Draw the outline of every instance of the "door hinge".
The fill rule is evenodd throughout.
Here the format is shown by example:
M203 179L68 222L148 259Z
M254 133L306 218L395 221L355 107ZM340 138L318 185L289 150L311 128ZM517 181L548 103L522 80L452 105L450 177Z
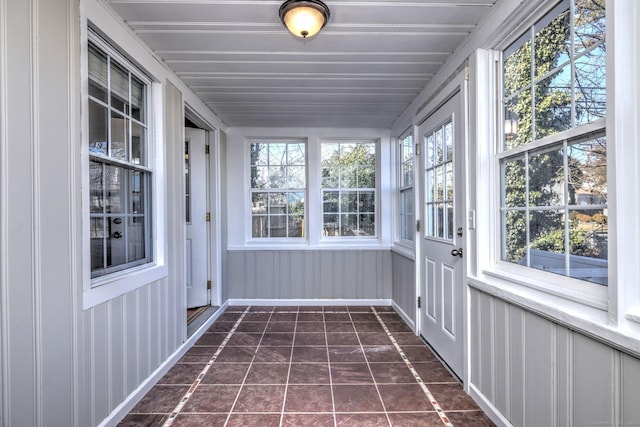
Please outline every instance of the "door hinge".
M421 144L417 143L415 145L415 155L418 156L420 155L420 145Z
M420 308L421 308L421 298L419 295L417 298L417 307Z
M211 216L210 212L207 212L206 215L206 222L210 222L211 220Z
M205 146L205 154L210 154L210 146L211 145L207 144Z
M416 223L416 232L420 232L420 220L417 220Z
M207 283L207 290L211 290L212 288L212 284L211 280L208 280Z

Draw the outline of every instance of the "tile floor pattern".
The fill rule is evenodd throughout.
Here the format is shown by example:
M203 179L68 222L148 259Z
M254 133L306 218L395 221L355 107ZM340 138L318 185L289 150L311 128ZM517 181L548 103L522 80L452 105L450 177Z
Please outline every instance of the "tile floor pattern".
M121 422L119 426L257 426L261 427L300 426L358 426L493 426L491 422L426 346L412 332L391 307L235 307L227 309L198 341ZM435 400L435 407L427 396L429 392ZM416 374L423 380L423 388L416 379Z

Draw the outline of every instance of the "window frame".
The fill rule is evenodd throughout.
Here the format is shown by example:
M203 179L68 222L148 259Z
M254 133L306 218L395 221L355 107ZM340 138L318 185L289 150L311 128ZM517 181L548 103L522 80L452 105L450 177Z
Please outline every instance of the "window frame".
M503 191L501 166L503 160L526 153L534 153L547 147L556 147L570 141L598 134L608 138L607 125L610 112L607 105L606 117L585 124L575 125L574 111L571 112L571 128L512 148L505 147L505 128L499 125L495 134L495 149L492 162L494 189L494 202L492 218L493 239L492 260L481 272L499 280L504 280L587 306L600 310L606 310L608 306L608 295L611 282L606 286L517 264L502 260L503 247L502 200ZM505 123L504 75L502 70L504 54L512 51L511 47L524 39L532 40L539 23L545 20L549 22L555 18L548 15L563 8L569 2L562 0L554 4L537 18L523 26L521 34L510 43L503 44L503 49L495 51L496 71L496 113L497 123ZM548 78L559 67L555 67L540 79ZM613 141L607 141L607 150L609 153ZM528 83L532 88L538 79ZM607 74L609 74L609 59L607 59ZM607 75L607 93L610 80ZM569 63L573 64L574 58L569 58ZM611 279L611 265L609 265L609 276ZM608 26L609 18L605 17ZM608 93L605 98L610 99ZM612 257L608 257L609 264ZM570 7L574 6L571 0ZM610 227L609 236L612 232ZM574 104L572 99L572 110Z
M79 75L81 79L81 119L82 144L81 151L82 197L82 243L83 309L88 309L153 282L169 276L165 260L165 250L164 215L160 207L164 202L164 195L157 190L163 187L164 178L162 145L162 121L157 118L163 115L162 103L163 95L162 85L149 76L142 67L133 63L123 54L123 50L113 45L99 34L99 30L87 25L83 30L80 59L81 71ZM91 256L89 200L90 196L89 173L92 157L106 160L105 164L123 164L117 160L106 156L97 156L89 152L89 47L90 43L109 55L147 85L146 103L147 129L146 152L147 164L139 169L149 170L145 218L145 222L149 222L145 237L148 262L132 263L128 267L93 278L91 276Z
M320 175L319 180L319 216L320 242L323 244L330 242L343 241L357 241L380 240L380 185L380 147L381 143L379 139L369 138L327 138L319 141L318 146L319 155L318 170ZM336 187L324 187L322 183L322 172L323 168L322 159L322 148L324 144L372 144L375 150L375 160L374 171L375 187L348 187L344 188L340 186ZM338 235L330 236L325 234L324 207L324 193L331 191L340 193L362 190L373 192L374 198L374 209L373 213L374 217L373 235ZM339 209L334 215L341 215L343 210Z
M416 170L415 139L412 130L406 132L398 138L397 159L397 204L396 239L397 243L413 248L415 242L416 206L415 199L416 195L415 184ZM403 193L408 192L413 208L411 213L406 213L404 208L403 199ZM404 175L405 167L409 162L411 166L411 177L410 182L405 182ZM410 146L411 155L408 160L404 160L405 149ZM402 225L406 225L406 231L411 235L408 239L404 233L405 229ZM409 137L411 141L407 144Z
M307 138L247 138L245 146L245 150L248 160L246 164L248 180L248 195L246 204L247 224L246 234L248 243L253 244L298 244L308 242L308 217L309 212L308 208L309 192L309 144ZM304 173L305 183L304 188L293 188L261 189L253 188L251 182L251 171L252 167L250 154L251 146L256 143L271 144L303 144L305 148L304 159ZM257 193L262 193L266 194L275 193L295 193L304 192L303 200L305 199L302 229L302 236L298 237L276 237L272 236L262 237L253 237L253 224L254 214L252 213L253 195ZM268 212L266 218L272 217Z

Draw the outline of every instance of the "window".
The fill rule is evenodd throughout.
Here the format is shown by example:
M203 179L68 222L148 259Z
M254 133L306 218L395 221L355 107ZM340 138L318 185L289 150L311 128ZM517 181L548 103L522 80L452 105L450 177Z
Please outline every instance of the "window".
M607 172L607 144L604 119L606 115L605 16L604 1L575 0L562 2L529 29L527 33L503 52L503 73L504 139L498 156L501 178L501 259L507 262L555 273L603 285L608 283Z
M373 141L351 141L347 142L321 142L323 222L323 236L329 237L342 236L370 237L376 235L376 171L377 143Z
M444 240L453 241L454 215L454 171L453 146L453 120L448 120L445 124L441 125L426 137L426 214L425 236Z
M399 146L400 155L399 156L399 171L400 175L399 180L399 199L400 239L409 240L413 240L414 236L413 226L414 220L414 191L413 184L414 180L413 141L413 136L410 134L401 139Z
M150 81L106 44L91 33L88 51L88 108L89 193L91 277L94 278L152 262L151 216L150 212L152 171L149 164L148 100Z
M252 141L250 147L251 215L251 236L256 239L267 238L303 238L305 234L306 157L306 145L304 141Z

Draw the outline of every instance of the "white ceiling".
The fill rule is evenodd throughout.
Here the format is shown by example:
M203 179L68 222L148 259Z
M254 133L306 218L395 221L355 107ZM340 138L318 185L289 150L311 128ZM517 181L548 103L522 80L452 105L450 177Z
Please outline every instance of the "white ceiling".
M262 0L108 0L109 4L211 109L228 126L293 127L360 127L389 128L437 72L451 54L469 35L490 10L496 0L324 0L331 11L330 21L317 37L305 42L288 33L279 20L278 11L282 1Z

